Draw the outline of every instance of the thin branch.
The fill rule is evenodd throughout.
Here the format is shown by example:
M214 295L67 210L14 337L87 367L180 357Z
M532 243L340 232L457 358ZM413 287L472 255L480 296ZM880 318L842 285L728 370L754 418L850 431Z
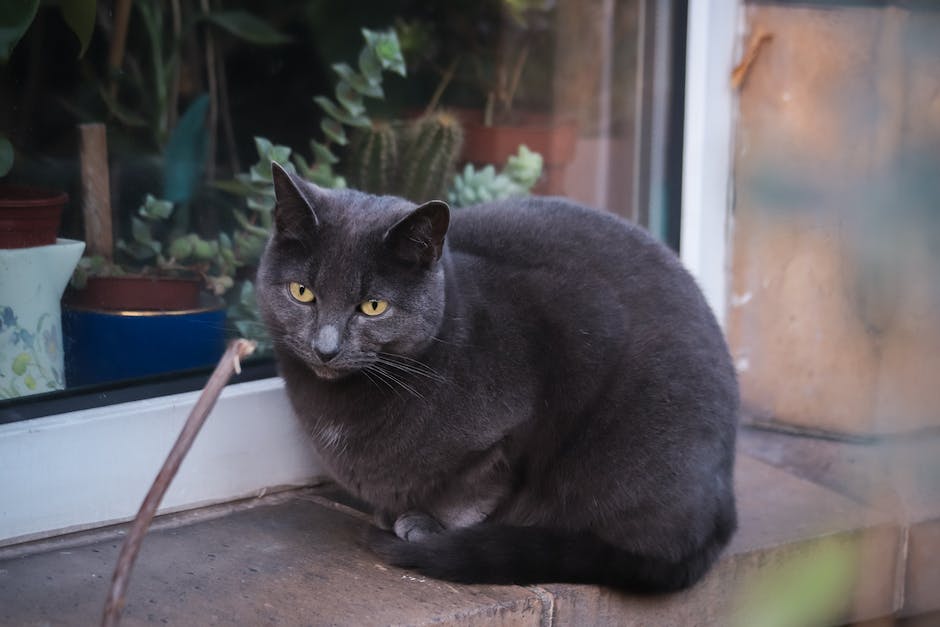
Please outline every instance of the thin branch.
M230 104L227 80L227 74L224 54L218 54L217 59L217 73L219 96L219 109L224 137L226 144L226 152L227 153L232 174L241 171L240 161L238 155Z
M103 627L112 627L119 623L130 575L140 549L145 534L169 486L207 417L232 374L240 372L240 360L253 352L257 344L249 340L239 339L230 343L204 388L145 498L142 503L119 553L101 623Z
M444 92L452 80L454 76L460 61L459 55L452 62L443 73L442 77L435 90L424 112L426 116L435 110Z
M123 66L129 20L131 9L131 0L117 0L115 5L113 37L111 41L108 60L110 88L109 92L112 99L117 99L117 78Z
M208 118L207 122L208 136L207 157L206 161L205 180L212 181L215 177L215 172L218 132L218 111L219 107L218 96L218 82L216 77L215 44L212 29L207 27L205 31L205 59L209 97L210 99ZM201 0L201 6L203 13L207 15L211 12L208 0Z
M167 126L170 131L176 126L178 113L181 78L181 69L182 57L181 53L182 41L182 12L179 0L171 0L170 4L172 17L173 35L172 49L174 50L174 58L171 62L171 73L168 98Z
M752 66L758 57L764 45L769 43L773 39L773 35L759 26L751 35L748 41L743 55L740 62L736 65L731 74L731 85L732 89L739 89L743 84Z
M511 111L516 92L518 88L527 59L530 47L527 41L523 46L512 72L512 77L506 93L505 92L504 111L508 116Z

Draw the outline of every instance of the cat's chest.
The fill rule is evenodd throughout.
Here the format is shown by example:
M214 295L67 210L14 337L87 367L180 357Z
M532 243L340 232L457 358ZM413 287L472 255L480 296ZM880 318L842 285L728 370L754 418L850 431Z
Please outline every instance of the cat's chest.
M308 427L316 448L332 476L357 495L377 505L393 508L421 502L427 495L439 492L442 479L457 475L468 459L493 446L503 438L505 425L491 415L486 421L479 420L485 411L478 400L475 405L464 400L451 404L453 396L443 400L430 395L424 398L402 399L397 397L381 399L361 398L355 404L337 403L333 412L324 410L309 420Z
M332 477L357 496L375 505L394 509L406 507L410 503L419 502L428 491L436 474L449 472L439 460L434 459L433 446L428 446L420 434L406 429L366 428L361 424L352 425L347 421L335 420L322 415L309 429L316 449Z

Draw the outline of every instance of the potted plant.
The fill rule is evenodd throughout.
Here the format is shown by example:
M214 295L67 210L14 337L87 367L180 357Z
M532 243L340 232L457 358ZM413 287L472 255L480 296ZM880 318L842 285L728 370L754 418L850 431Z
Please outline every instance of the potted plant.
M406 75L406 68L396 30L374 31L363 29L364 45L360 51L357 68L341 62L332 66L339 77L335 90L335 100L320 95L314 99L325 114L321 120L322 141L310 140L313 158L309 161L288 146L274 144L264 137L255 137L258 160L247 172L238 174L233 181L218 182L215 186L245 198L246 211L235 208L232 213L239 226L232 236L235 262L244 269L230 302L229 317L242 335L259 343L258 353L263 353L270 345L255 309L252 269L257 262L271 231L274 202L271 162L275 162L326 188L345 187L347 183L361 190L378 194L393 194L419 202L433 198L448 199L456 207L529 192L542 173L542 157L520 145L502 161L507 164L499 174L490 163L478 171L470 164L456 177L456 166L463 143L463 127L459 117L447 111L436 110L433 102L423 114L408 118L374 119L368 115L364 98L383 99L383 71Z
M64 192L47 190L34 186L0 183L0 249L25 248L55 244L63 209L69 197ZM74 0L67 11L57 3L34 1L16 2L5 12L4 28L0 30L0 63L6 64L16 46L34 22L40 5L57 6L65 23L78 39L80 45L79 58L83 55L88 45L94 28L96 0ZM6 177L14 166L14 150L11 141L4 133L0 132L0 177Z
M16 397L65 388L64 361L60 301L70 275L84 248L84 242L57 238L63 208L68 198L64 192L51 192L35 187L0 183L0 305L0 399ZM5 175L12 164L12 148L7 144L9 158L3 168Z
M373 31L363 28L365 43L360 51L356 69L346 63L337 63L332 66L339 78L335 88L335 99L319 96L314 100L324 113L320 125L323 138L309 140L312 155L309 160L287 146L275 144L263 137L254 137L259 160L247 171L237 174L234 180L215 182L216 187L244 199L244 207L232 207L232 216L237 225L231 236L232 251L238 271L236 288L230 292L229 320L242 336L257 341L256 355L263 355L270 350L270 341L258 316L254 300L254 271L271 231L275 198L270 163L277 162L287 169L325 187L338 188L347 186L346 178L341 174L340 157L336 152L347 154L353 129L372 132L376 127L366 112L364 98L383 98L383 73L389 70L404 76L405 67L395 30ZM379 193L385 190L374 189L368 190Z
M0 249L27 248L54 244L61 220L62 211L68 199L67 193L50 191L31 186L0 183Z
M234 268L223 237L209 241L197 235L191 228L193 200L202 182L206 154L208 97L202 94L190 102L167 138L162 158L154 161L162 166L163 192L173 195L174 200L165 200L148 193L129 220L116 226L127 235L114 242L112 257L102 252L81 259L64 300L63 326L70 356L66 369L69 385L87 385L213 365L225 348L225 305L219 295L231 286ZM97 224L111 219L109 205L92 208L103 213L90 221ZM180 163L190 166L181 174Z
M544 158L544 175L534 190L540 193L562 193L564 169L574 156L578 130L575 120L555 116L543 98L547 72L537 72L544 64L531 61L550 56L553 44L552 31L555 3L550 0L500 0L500 2L474 4L475 15L469 19L455 11L454 19L436 20L443 25L423 35L421 21L408 23L412 39L419 41L435 40L438 54L450 58L450 62L435 69L441 79L429 108L452 98L461 102L462 106L455 110L464 128L463 160L478 166L506 163L523 145ZM469 85L472 96L466 94Z
M116 379L137 377L210 365L216 361L224 348L226 329L225 302L220 298L232 285L236 265L230 239L223 233L217 239L207 240L192 232L180 233L172 228L174 204L148 194L132 220L132 237L130 241L118 240L115 261L96 256L84 257L73 275L71 290L66 294L64 321L70 352L67 374L70 385L92 384Z

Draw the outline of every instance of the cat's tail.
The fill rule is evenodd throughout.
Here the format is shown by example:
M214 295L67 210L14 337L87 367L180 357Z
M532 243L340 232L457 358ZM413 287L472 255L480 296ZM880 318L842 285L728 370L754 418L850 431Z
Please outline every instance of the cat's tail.
M611 545L589 532L572 533L541 527L518 527L483 523L472 527L444 531L417 542L405 542L388 532L372 529L369 542L373 550L393 565L414 570L435 578L465 583L528 584L557 582L602 584L635 592L655 594L678 591L694 584L704 575L732 534L735 525L718 530L707 546L680 561L674 562L634 553Z

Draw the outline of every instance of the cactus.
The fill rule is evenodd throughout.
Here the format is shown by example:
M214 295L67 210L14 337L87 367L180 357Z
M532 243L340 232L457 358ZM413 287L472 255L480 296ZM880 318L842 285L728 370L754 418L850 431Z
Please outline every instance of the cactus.
M376 194L389 194L397 184L399 157L399 137L392 125L386 122L373 122L369 129L359 129L353 136L347 159L348 163L347 170L350 182L354 188Z
M424 115L408 125L403 140L404 148L402 152L400 186L398 190L399 195L416 202L445 197L448 183L453 177L457 160L463 145L463 129L458 119L452 114L443 111Z

